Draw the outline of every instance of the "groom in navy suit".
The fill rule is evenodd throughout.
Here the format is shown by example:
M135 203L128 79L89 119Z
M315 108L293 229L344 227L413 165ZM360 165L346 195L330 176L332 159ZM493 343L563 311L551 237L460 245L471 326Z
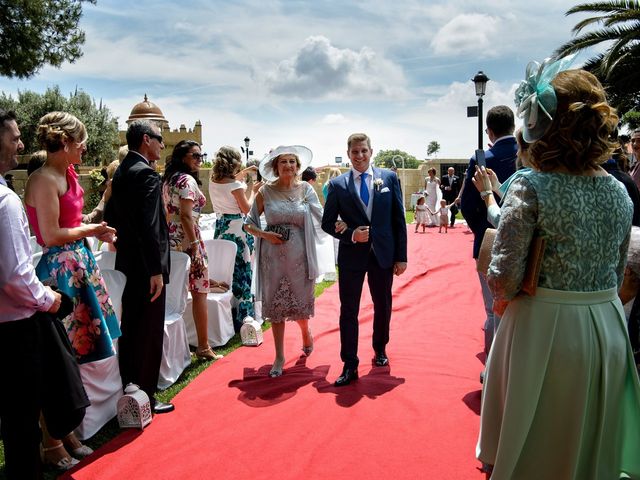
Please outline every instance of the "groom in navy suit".
M347 385L358 378L357 368L359 363L357 354L359 326L358 317L362 289L366 273L374 307L373 336L374 361L377 366L389 365L386 348L389 339L389 328L392 306L392 290L393 276L402 274L407 268L407 237L405 217L399 181L396 174L386 169L373 168L370 163L372 153L370 139L366 134L352 134L348 140L348 156L352 165L351 170L333 179L329 183L322 224L323 230L340 240L338 259L339 274L341 359L345 363L342 373L335 383L336 387ZM347 229L341 233L336 233L335 226L338 217L347 224Z

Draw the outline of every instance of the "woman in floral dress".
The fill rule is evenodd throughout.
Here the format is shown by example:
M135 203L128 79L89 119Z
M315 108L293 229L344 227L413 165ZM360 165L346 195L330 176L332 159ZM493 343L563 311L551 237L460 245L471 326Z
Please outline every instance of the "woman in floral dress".
M263 184L262 182L253 182L251 195L249 199L245 196L247 185L242 181L237 179L243 177L251 170L257 170L256 166L241 170L242 158L239 151L231 147L222 146L217 153L212 169L209 187L209 192L214 211L217 216L215 232L215 238L229 240L235 243L237 247L233 276L232 291L234 297L235 315L233 320L235 330L239 331L245 317L249 316L254 317L254 299L251 292L252 278L251 260L254 248L254 238L243 229L243 216L248 213L256 193Z
M193 300L192 305L198 343L195 356L209 360L222 358L222 356L214 353L209 344L207 327L208 319L206 298L209 291L208 260L198 224L198 218L202 209L206 204L206 198L199 187L198 171L202 162L202 154L198 143L191 140L182 140L175 146L170 161L166 166L163 178L163 188L168 217L170 249L188 254L191 260L188 286Z
M69 296L73 303L73 313L64 320L69 339L79 364L89 363L116 355L112 340L120 336L120 330L114 310L93 255L85 245L84 238L94 236L103 241L113 242L115 231L104 222L92 224L82 224L83 191L73 166L81 163L83 154L86 150L87 133L84 125L75 116L62 112L52 112L41 118L37 133L38 140L46 152L46 162L29 177L25 192L26 209L30 224L39 244L43 247L43 255L36 268L37 275L44 282L54 285ZM82 457L92 453L91 449L81 444L71 432L62 441L50 438L45 429L43 441L44 461L60 469L68 469L78 462L70 456L67 449L76 457Z

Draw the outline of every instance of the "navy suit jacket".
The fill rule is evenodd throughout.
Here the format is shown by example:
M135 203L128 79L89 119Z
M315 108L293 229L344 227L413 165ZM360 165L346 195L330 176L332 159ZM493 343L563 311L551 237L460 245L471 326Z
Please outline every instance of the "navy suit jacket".
M487 211L486 204L471 181L475 173L476 161L475 155L470 160L463 191L461 197L460 209L469 227L474 234L473 257L477 259L485 230L492 227L487 218ZM515 137L509 137L496 142L490 149L485 151L486 167L492 169L496 174L499 181L503 182L515 172L516 167L517 145Z
M322 224L324 231L340 240L338 259L338 267L354 270L366 270L370 251L372 249L381 268L391 268L395 262L407 262L407 238L406 223L400 186L397 175L390 170L373 167L373 180L381 179L383 184L378 187L374 184L371 201L373 201L371 219L369 220L357 192L351 170L333 179L329 183ZM366 225L370 227L369 243L354 243L351 238L355 228ZM341 234L335 233L335 223L339 216L349 227Z
M162 273L164 283L168 284L170 267L168 228L165 214L160 177L138 153L130 152L123 160L114 175L112 182L112 195L106 207L105 220L118 231L115 245L117 249L116 268L126 274L128 278L148 278Z

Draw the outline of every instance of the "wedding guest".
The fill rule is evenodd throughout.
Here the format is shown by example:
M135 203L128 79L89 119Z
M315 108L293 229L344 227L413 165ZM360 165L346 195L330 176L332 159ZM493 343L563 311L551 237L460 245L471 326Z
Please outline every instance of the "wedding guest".
M555 478L640 478L640 386L628 339L622 306L616 292L622 281L631 224L632 205L623 186L598 165L611 154L610 135L619 119L606 102L604 90L595 76L583 70L563 70L563 64L545 62L540 66L531 63L516 96L525 121L524 139L532 143L528 152L534 171L513 181L505 198L487 279L502 319L488 358L481 410L481 427L476 456L485 464L493 465L491 480ZM547 244L541 260L539 283L534 297L520 293L530 244L534 235L543 237Z
M329 183L332 179L337 177L341 175L342 173L340 169L335 167L328 169L327 180L322 187L322 191L324 199L326 200L328 192L328 187Z
M358 342L359 330L358 315L363 284L366 275L374 307L372 345L374 352L373 362L376 366L385 367L389 364L386 348L389 341L389 330L392 308L392 291L393 277L404 273L407 267L407 235L404 209L397 175L389 170L376 168L371 165L372 150L370 138L364 133L355 133L347 139L347 153L352 165L352 169L331 181L322 222L322 229L340 240L338 258L339 274L341 359L344 363L342 373L333 384L339 387L346 386L358 379ZM338 230L336 222L340 218L345 224L346 228Z
M203 158L199 144L192 140L181 140L175 146L170 160L166 166L162 181L169 232L169 244L171 250L187 253L191 259L188 282L188 289L192 296L192 307L198 345L196 351L196 356L208 360L221 359L222 355L216 354L211 348L208 342L208 330L207 295L209 291L208 259L198 223L199 216L206 203L206 197L199 188L200 182L198 174Z
M461 185L461 180L455 173L454 167L449 167L446 175L442 177L440 187L442 191L442 195L447 204L451 205L450 213L451 213L450 227L453 228L455 223L456 215L458 213L457 200Z
M126 135L129 151L116 170L112 182L112 196L107 205L105 218L118 229L116 264L116 269L124 273L127 279L122 299L122 337L119 342L119 364L123 385L130 383L138 385L149 397L153 412L157 414L168 413L175 409L174 404L161 402L155 398L163 350L166 291L165 284L169 282L170 260L168 229L162 197L162 181L150 163L159 159L164 146L163 138L157 125L146 120L135 120L129 124Z
M528 174L531 170L528 155L529 144L524 141L522 131L520 128L515 134L518 147L517 156L517 162L520 167L502 183L498 180L497 176L493 170L489 168L475 166L476 172L472 180L473 184L480 193L487 192L492 192L500 198L503 199L513 181L520 176ZM486 193L481 195L487 208L487 219L494 227L498 227L501 211L494 195Z
M505 105L498 105L488 110L486 117L486 131L492 146L484 152L486 167L492 170L500 181L504 181L516 171L517 144L513 133L515 129L515 123L513 111ZM492 194L484 191L481 196L471 184L476 171L477 160L475 154L469 162L460 196L460 209L466 221L474 236L473 249L473 258L477 260L485 230L491 226L487 219L487 211L482 197ZM494 336L500 321L499 316L495 314L493 307L493 298L487 284L485 273L478 272L479 281L482 294L486 317L484 324L484 352L488 355Z
M299 181L299 173L311 164L312 153L308 148L301 146L280 146L273 150L262 159L260 166L261 177L268 181L258 192L249 215L245 221L245 229L257 238L256 252L258 268L256 283L256 294L262 301L262 315L271 322L275 346L275 358L269 374L272 378L282 375L285 361L284 343L285 321L295 321L301 330L303 355L308 356L312 353L314 346L309 320L314 315L314 287L319 271L316 259L315 232L312 219L321 222L322 208L314 189L306 182ZM260 221L261 214L266 216L267 228L263 230Z
M24 149L15 113L0 109L0 250L3 260L0 264L0 375L5 385L10 386L12 391L0 395L0 411L1 433L4 449L5 474L9 480L36 480L42 478L42 465L39 457L40 431L38 420L43 404L42 380L46 363L43 341L39 328L42 324L41 312L57 313L61 304L61 294L42 284L37 277L31 262L30 234L27 219L20 198L5 185L4 174L18 166L17 154Z
M65 112L53 112L41 117L37 131L38 141L47 152L45 163L28 178L25 191L25 201L28 218L39 245L43 246L43 255L36 267L36 273L41 280L51 282L74 301L73 314L65 320L65 326L79 364L89 363L116 355L112 340L121 336L117 318L96 261L84 241L85 237L94 236L102 241L113 242L116 232L104 222L82 224L83 193L74 165L79 165L86 150L87 133L84 125L74 116ZM72 432L61 441L50 438L45 428L43 442L45 463L64 469L70 468L74 463L67 449L76 457L84 457L93 452L90 448L81 444Z
M248 172L257 171L257 167L242 168L242 157L239 151L230 146L223 146L217 152L213 163L209 185L209 193L213 208L217 216L215 234L215 238L233 241L237 247L231 288L235 299L234 317L233 321L235 330L239 331L246 316L255 317L254 300L251 290L252 280L252 272L251 261L254 249L254 238L244 230L244 215L248 214L257 192L263 183L255 180L252 184L251 194L248 199L245 193L248 186L238 178L244 178Z

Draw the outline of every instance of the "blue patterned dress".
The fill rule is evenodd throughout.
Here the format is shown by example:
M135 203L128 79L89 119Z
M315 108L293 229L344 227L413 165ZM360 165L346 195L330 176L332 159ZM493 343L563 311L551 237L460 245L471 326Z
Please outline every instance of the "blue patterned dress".
M480 461L494 466L492 480L521 479L618 479L622 472L640 479L640 387L627 334L623 309L616 293L623 276L632 217L632 204L621 183L611 176L579 176L556 173L531 172L513 181L505 199L487 279L496 301L508 301L487 362L477 454ZM546 238L538 290L534 297L518 293L523 278L529 246L534 232Z

